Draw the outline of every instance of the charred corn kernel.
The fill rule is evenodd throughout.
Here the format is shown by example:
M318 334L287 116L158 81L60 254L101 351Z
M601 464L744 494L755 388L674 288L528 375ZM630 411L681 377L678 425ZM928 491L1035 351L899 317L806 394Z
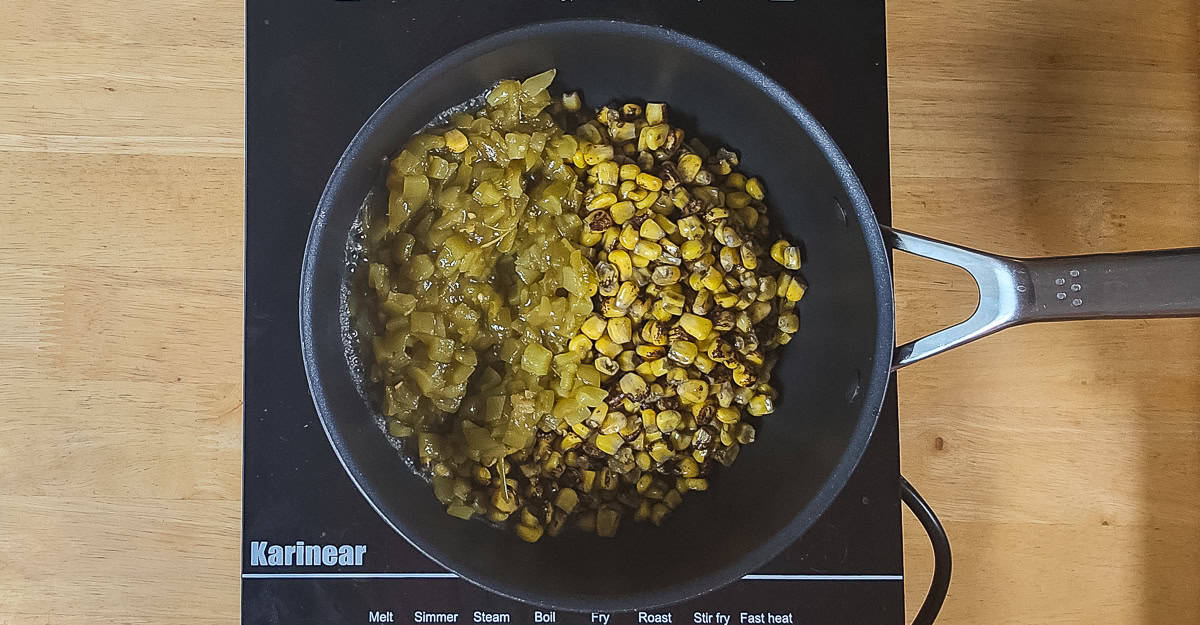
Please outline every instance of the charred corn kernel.
M682 416L678 411L672 410L667 410L658 413L655 421L659 430L663 432L674 432L682 423Z
M615 155L613 146L609 144L594 144L587 147L583 152L584 161L586 165L593 166L605 161L611 161Z
M791 275L786 273L781 273L777 281L776 294L778 297L785 298L793 279Z
M751 200L751 197L746 193L742 191L735 191L726 195L726 205L732 209L740 209L747 206Z
M792 279L785 294L786 299L791 302L796 302L802 299L807 289L807 285L800 279Z
M626 201L620 201L608 208L613 221L619 225L623 225L633 217L635 210L632 202Z
M522 523L517 525L516 526L516 533L520 539L530 543L535 543L542 537L544 529L539 525L533 526Z
M671 320L673 316L671 313L666 310L661 299L654 304L651 310L651 314L656 320L665 322Z
M606 161L598 164L592 170L596 176L598 183L608 185L618 185L619 171L620 166L616 162L610 161Z
M635 255L639 255L652 261L658 258L662 255L662 246L655 242L642 239L640 239L636 244L633 250ZM648 221L645 223L652 223Z
M597 351L610 358L616 358L622 351L621 345L615 342L606 334L596 340L594 346Z
M592 315L582 323L581 332L588 338L592 340L597 340L604 334L608 321L597 315Z
M589 200L586 205L586 208L590 210L610 207L617 202L617 198L615 194L610 192L600 193Z
M713 326L711 321L703 317L690 313L683 313L678 324L689 334L699 340L704 340L711 334Z
M683 235L685 239L689 239L689 242L694 241L703 248L701 241L697 241L704 235L704 222L700 221L700 217L693 215L679 219L679 234Z
M770 398L762 394L758 394L751 399L747 406L747 410L751 415L758 416L763 416L774 412L774 401Z
M699 239L690 239L681 245L681 255L684 260L694 260L700 258L704 252L704 245Z
M641 238L652 241L657 241L667 234L655 219L646 219L641 226L638 232Z
M729 211L725 208L721 207L715 207L710 209L705 213L704 218L707 221L711 223L717 222L721 220L727 219L730 215Z
M655 462L663 462L671 458L674 454L666 444L660 441L653 444L648 453Z
M734 382L740 386L747 387L752 386L757 380L757 376L747 367L739 365L739 366L733 369L732 375Z
M680 384L678 388L679 399L685 403L694 405L699 404L705 401L709 394L709 386L706 381L697 379L698 380L688 380Z
M618 243L620 229L614 225L606 229L603 234L602 243L602 247L606 250L612 250Z
M666 291L662 293L660 301L664 310L672 316L678 316L683 314L683 310L686 300L682 293L675 291Z
M770 302L756 301L749 309L750 318L753 324L757 324L767 317L772 311Z
M570 92L564 92L562 96L562 104L565 109L572 112L577 111L581 108L582 101L578 92L574 91Z
M698 353L698 347L694 342L688 341L674 341L669 345L668 358L683 365L691 365Z
M595 443L596 447L602 451L610 455L615 455L617 451L624 443L624 441L619 434L601 434L597 436Z
M659 191L649 191L642 198L635 201L635 206L639 209L648 209L656 203L660 196Z
M627 163L620 166L619 171L619 178L623 181L633 181L641 171L636 164Z
M561 451L567 451L576 447L582 442L582 438L573 433L566 433L559 442L559 447ZM570 456L568 453L568 464L570 464Z
M756 431L754 427L748 423L742 423L737 426L735 433L735 437L738 442L743 445L753 443L756 437Z
M784 255L785 250L789 247L789 243L785 240L780 239L771 245L770 252L771 258L780 265L784 265L785 260Z
M692 153L686 153L679 158L677 168L681 176L685 182L690 183L694 181L702 165L702 160L699 155Z
M636 466L641 470L644 471L648 470L652 464L652 459L649 454L644 451L638 451L634 457Z
M638 365L636 361L634 350L624 350L618 355L617 360L618 365L621 371L634 371Z
M764 188L760 180L756 177L746 180L745 185L745 190L754 200L763 200L765 196Z
M701 281L702 286L707 289L714 292L718 292L723 284L724 275L720 270L715 267L710 266L705 273Z
M635 372L644 378L655 379L664 375L667 371L667 358L659 358L652 360L648 360L636 366Z
M639 240L638 231L630 224L626 223L622 228L619 240L621 246L627 250L633 251Z
M642 344L635 348L636 354L646 360L652 360L664 357L666 353L666 347L657 345Z
M665 124L646 125L641 131L638 138L638 146L639 150L647 150L651 151L659 149L663 146L670 131L669 127Z
M648 124L654 125L659 124L665 121L665 103L655 103L651 102L646 104L645 111L645 117Z
M574 336L570 341L568 345L568 351L575 352L585 353L592 348L592 341L585 335L581 333Z
M639 186L649 191L659 191L662 187L662 180L654 175L643 172L636 176L635 181Z
M780 331L792 334L798 331L799 325L799 317L793 313L785 313L778 316L777 324Z
M464 152L468 146L468 140L465 134L460 130L456 128L445 133L444 138L446 146L451 152L458 153Z
M585 228L581 230L579 242L583 247L592 247L600 243L603 237L603 232L594 231L589 228Z
M740 252L739 257L742 266L749 270L755 270L758 266L757 256L755 253L749 246L743 246L738 248Z
M650 486L653 480L652 474L646 473L639 478L635 484L635 489L639 494L643 494Z
M698 476L700 471L700 465L692 458L686 457L679 461L677 470L682 478L694 478Z
M718 256L719 261L723 269L728 272L741 265L741 257L737 248L729 247L723 247Z
M622 282L614 299L615 306L620 310L627 310L632 303L636 298L638 294L638 289L633 282L627 281Z
M651 320L642 326L641 335L644 341L653 345L662 346L666 345L668 340L667 331L663 324L655 320Z
M737 423L740 419L740 411L736 408L729 406L723 406L719 408L718 407L716 416L719 421L723 423Z
M761 216L753 206L746 206L741 209L738 214L742 219L745 225L754 230L758 225Z
M711 311L713 303L712 296L710 292L706 290L700 290L694 297L692 307L692 311L696 316L706 315Z
M631 279L633 271L632 259L627 251L619 249L609 253L607 260L617 268L620 280L627 281Z
M619 387L622 392L632 397L637 398L643 397L647 393L648 389L646 381L640 376L635 373L630 372L625 374L619 381Z
M655 284L663 286L678 283L682 275L681 271L678 267L671 265L661 265L656 267L652 274L651 279Z
M722 293L718 293L713 296L715 303L722 308L732 308L738 303L738 297L735 293L724 292Z
M722 244L729 247L739 247L745 242L736 229L727 225L717 225L714 229L714 237Z
M757 349L744 353L744 357L747 362L757 366L763 365L764 359L762 352Z
M671 511L670 508L661 502L656 502L651 507L649 514L648 520L656 526L660 526Z
M750 332L752 328L752 325L748 314L744 312L739 312L735 318L735 326L744 333Z

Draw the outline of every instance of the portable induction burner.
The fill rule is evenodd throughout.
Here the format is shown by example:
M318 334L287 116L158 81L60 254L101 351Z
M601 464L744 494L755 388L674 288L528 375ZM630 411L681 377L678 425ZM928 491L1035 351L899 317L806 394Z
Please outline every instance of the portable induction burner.
M310 397L300 353L297 301L301 259L314 209L333 166L360 125L390 93L429 63L478 37L531 22L576 17L616 18L667 27L707 40L754 64L791 91L823 123L859 174L882 223L890 218L884 12L883 1L816 3L765 0L640 2L611 0L537 1L491 3L414 0L310 1L252 0L247 3L247 104L244 489L242 614L244 623L576 623L823 624L902 623L903 603L897 416L894 380L869 449L839 499L802 539L760 570L727 587L667 608L616 614L559 612L501 597L457 577L419 553L380 518L348 478L325 436Z

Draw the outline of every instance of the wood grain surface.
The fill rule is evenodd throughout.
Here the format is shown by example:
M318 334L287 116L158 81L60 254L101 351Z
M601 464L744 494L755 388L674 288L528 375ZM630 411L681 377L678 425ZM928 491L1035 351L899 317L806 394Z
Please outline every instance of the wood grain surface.
M145 3L4 1L0 35L0 623L229 623L238 620L242 263L243 5L231 0L174 0ZM1016 328L911 367L900 374L903 469L947 523L956 557L955 576L941 623L1154 624L1200 622L1200 322L1195 319L1044 324ZM900 228L1012 255L1064 254L1200 244L1200 6L1194 0L1030 1L1003 0L894 0L888 8L894 221ZM896 264L901 339L965 318L975 303L974 287L965 273L902 256ZM914 612L928 579L929 550L915 520L905 520L908 610Z

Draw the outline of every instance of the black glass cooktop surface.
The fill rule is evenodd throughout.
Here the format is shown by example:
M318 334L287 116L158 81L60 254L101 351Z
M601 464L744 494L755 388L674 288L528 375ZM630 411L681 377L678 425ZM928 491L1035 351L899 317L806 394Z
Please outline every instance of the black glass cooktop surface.
M427 64L462 45L489 34L530 22L576 17L614 18L668 27L716 44L757 66L789 90L823 123L859 174L883 224L890 218L883 2L697 1L541 0L497 2L434 0L287 1L249 0L247 7L247 105L244 488L242 613L244 623L702 623L900 624L903 618L898 436L894 383L867 454L837 502L808 533L760 571L728 587L667 608L618 614L557 612L500 597L456 577L420 554L381 520L346 476L327 440L310 399L300 353L297 302L301 260L312 215L329 174L354 133L388 95ZM285 565L271 557L288 549L302 556Z

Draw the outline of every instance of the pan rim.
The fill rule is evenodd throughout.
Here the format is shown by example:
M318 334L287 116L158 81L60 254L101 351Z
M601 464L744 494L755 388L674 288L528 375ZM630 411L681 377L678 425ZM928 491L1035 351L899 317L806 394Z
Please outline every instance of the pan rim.
M487 590L515 600L560 610L579 612L596 611L621 612L672 605L725 586L762 567L802 535L824 513L844 487L857 466L874 431L889 381L891 356L894 349L894 296L889 254L864 188L840 149L817 120L786 89L747 62L717 46L667 28L617 20L583 18L537 22L494 33L463 46L433 62L393 91L363 124L336 163L318 203L306 243L301 272L299 305L301 350L310 394L324 431L337 458L358 491L385 523L425 556L468 581ZM711 573L653 590L607 598L581 600L574 597L544 594L507 584L499 575L486 575L458 563L435 545L421 544L411 538L402 519L392 519L375 501L365 476L345 445L333 419L313 339L313 284L316 278L319 242L325 238L330 214L352 163L362 156L368 139L374 134L376 127L398 107L403 93L420 88L449 70L477 56L549 31L631 35L680 47L743 77L772 99L809 135L835 171L847 202L842 207L861 227L874 278L877 317L876 343L869 371L862 371L858 422L838 462L816 494L785 527L739 559Z

